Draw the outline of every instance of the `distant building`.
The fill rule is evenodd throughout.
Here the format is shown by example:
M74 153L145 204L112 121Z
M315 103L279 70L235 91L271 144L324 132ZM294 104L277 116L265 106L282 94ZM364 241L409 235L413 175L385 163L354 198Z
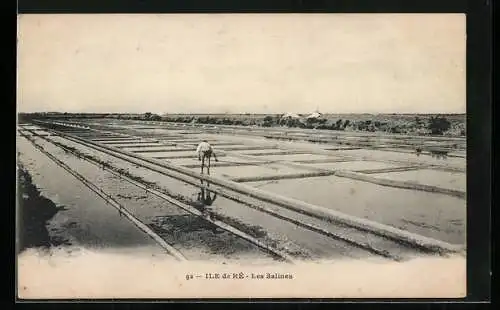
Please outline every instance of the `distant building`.
M317 119L322 117L322 114L318 112L315 112L313 113L308 116L307 115L307 119Z
M282 117L282 119L298 119L301 117L297 114L293 113L285 113Z

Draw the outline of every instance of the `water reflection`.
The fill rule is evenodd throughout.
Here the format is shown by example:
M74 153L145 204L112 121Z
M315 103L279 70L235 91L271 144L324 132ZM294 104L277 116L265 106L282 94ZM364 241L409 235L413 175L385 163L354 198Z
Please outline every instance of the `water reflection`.
M199 191L197 194L197 201L192 205L194 206L199 210L206 216L213 219L213 215L209 207L212 206L212 205L217 198L217 193L210 191L209 188L210 184L206 181L206 186L203 185L203 179L200 186Z
M203 182L202 180L202 184L200 187L200 191L197 198L198 202L200 202L205 206L211 206L216 199L217 197L217 193L213 192L212 192L208 189L210 185L210 183L206 182L206 186L207 187L203 186Z
M448 153L447 151L435 150L430 150L429 152L431 157L433 158L440 159L447 159L448 157ZM421 148L417 148L415 150L415 154L419 157L421 154L422 156L422 150Z
M431 151L431 155L433 158L440 159L446 159L447 157L447 152L445 151Z

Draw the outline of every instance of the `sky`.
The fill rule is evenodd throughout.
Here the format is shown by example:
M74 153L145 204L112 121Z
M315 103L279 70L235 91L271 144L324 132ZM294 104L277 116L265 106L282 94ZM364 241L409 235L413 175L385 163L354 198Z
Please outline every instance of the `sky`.
M47 111L113 113L310 113L317 109L324 113L465 113L466 106L465 79L466 41L465 14L223 14L105 15L29 15L18 17L18 69L17 104L19 112L42 112Z

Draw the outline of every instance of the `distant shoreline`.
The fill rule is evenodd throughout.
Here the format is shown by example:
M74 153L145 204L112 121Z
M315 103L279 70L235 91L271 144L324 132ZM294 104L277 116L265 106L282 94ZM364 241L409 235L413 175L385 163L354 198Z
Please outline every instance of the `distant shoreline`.
M332 116L354 116L358 115L383 116L432 116L436 115L449 116L466 116L466 113L323 113L323 115ZM97 117L106 115L108 116L125 115L129 115L133 116L138 115L144 115L144 113L130 113L112 112L108 113L104 112L100 113L94 112L54 112L18 112L17 115L31 115L35 114L44 115L78 116L82 115L89 116L95 116ZM164 114L152 113L162 116L175 116L179 115L188 116L250 116L265 116L269 115L272 116L281 115L285 113L181 113L173 112ZM299 115L308 115L311 113L296 113Z
M466 114L352 114L322 114L318 113L312 114L296 114L292 113L282 114L168 114L160 115L148 112L142 114L102 113L69 113L50 112L46 113L19 113L18 121L23 122L38 118L71 119L113 119L188 124L197 124L215 126L248 126L268 128L284 127L288 128L311 129L351 132L378 132L409 135L462 137L466 137Z

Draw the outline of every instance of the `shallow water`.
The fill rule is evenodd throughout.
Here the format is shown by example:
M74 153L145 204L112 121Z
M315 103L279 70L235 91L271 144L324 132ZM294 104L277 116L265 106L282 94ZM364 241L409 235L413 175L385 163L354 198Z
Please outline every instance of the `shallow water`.
M151 158L161 157L170 158L175 158L181 156L191 156L196 159L197 159L197 155L195 151L197 149L193 149L193 151L189 151L169 152L163 152L159 151L155 152L145 152L137 151L133 152L143 156Z
M329 207L339 208L343 212L356 215L418 233L451 242L464 243L465 209L465 201L442 195L390 188L358 181L353 185L353 180L338 178L333 182L338 187L333 187L328 183L313 181L321 178L308 178L306 183L302 180L287 180L264 182L246 183L250 185L261 185L264 189L308 202ZM232 216L245 223L260 226L283 245L293 239L292 248L302 247L329 257L341 255L367 256L366 251L355 252L352 248L337 244L327 237L320 239L317 234L298 228L292 224L286 224L282 221L229 200L219 197L214 207L221 213ZM196 197L198 191L195 187L162 175L124 163L118 165L128 170L165 186L174 192L185 196ZM342 180L349 180L348 184L341 187ZM448 207L452 205L459 206L453 211ZM397 197L395 202L388 202L393 196ZM330 202L335 201L334 207ZM120 161L112 159L115 163ZM309 156L305 159L313 159Z
M274 217L252 209L249 207L222 197L217 197L214 205L208 208L214 212L221 214L239 223L237 227L242 225L248 229L260 231L259 234L263 233L262 237L277 242L278 246L292 252L299 252L307 256L317 258L348 257L366 258L373 255L364 250L350 246L343 242L334 240L328 237L320 235ZM196 200L200 192L199 188L171 178L167 176L135 166L121 160L115 159L107 155L100 153L99 157L104 160L112 162L116 167L127 169L129 172L162 186L173 193ZM355 231L351 231L347 234L361 238L365 238L364 234ZM325 225L331 229L339 229L319 220L315 222L317 226ZM289 211L280 208L281 212L290 213L297 217L296 213ZM86 147L79 147L79 149L86 150ZM90 149L91 153L96 154L98 153ZM310 221L308 217L304 219ZM343 229L343 233L348 233ZM72 145L76 144L68 143Z
M222 141L214 141L216 142L212 142L211 144L213 147L221 150L232 149L244 148L253 147L252 145L247 145L239 143L226 142Z
M359 170L378 169L387 168L398 167L398 165L391 164L379 162L363 161L347 161L345 162L319 163L313 163L303 164L305 165L318 168L329 169L339 169L352 171Z
M265 160L270 160L289 161L312 160L321 159L333 159L333 157L329 157L325 155L309 154L289 154L285 155L263 155L258 157L261 158Z
M245 166L223 167L212 167L210 172L212 176L235 177L255 177L262 176L281 175L285 175L299 173L309 172L308 170L292 168L284 166L271 166L267 165L265 166ZM194 170L198 172L199 168L192 168Z
M454 243L465 244L466 206L466 200L439 194L386 187L370 183L332 176L308 178L306 183L302 180L282 180L271 182L253 182L245 183L261 189L297 199L313 204L329 208L348 214L393 226L426 236Z
M93 248L109 248L136 247L147 248L151 254L167 254L152 239L124 217L121 217L116 209L106 203L98 196L74 177L58 166L43 154L32 146L27 140L21 138L17 140L18 148L21 153L20 159L32 176L33 182L44 196L65 209L58 212L47 224L50 236L67 245L75 245Z
M120 142L124 144L130 144L139 142L139 143L143 142L143 140L138 138L131 138L113 137L111 138L95 138L91 140L95 140L95 142L96 142L104 144L111 143L115 143Z
M465 169L466 165L466 160L462 158L458 158L450 157L444 159L440 158L433 157L429 155L423 155L417 156L417 154L412 154L375 150L371 150L361 149L359 150L346 150L332 151L333 154L351 155L358 156L368 156L373 159L384 160L396 160L414 162L422 163L427 164L432 164L443 165L452 167L463 168Z
M420 169L422 170L407 171L395 172L372 174L374 177L394 180L407 181L411 181L416 183L436 186L444 188L466 191L467 182L465 173L446 172L428 169Z
M183 152L185 153L190 152L185 150L185 148L182 148L165 145L158 144L156 145L140 145L121 147L117 145L112 145L113 147L117 147L126 151L132 152L145 153L163 153L164 150L166 152L164 153L179 154ZM192 152L191 150L191 154L192 154L196 151L194 147Z
M77 171L121 204L132 214L151 228L168 243L180 251L190 260L213 260L222 262L228 259L234 260L240 258L260 256L265 258L269 256L255 246L248 242L199 218L132 184L124 181L106 170L102 170L97 166L68 154L44 141L38 139L37 143L42 144L55 156L62 160L73 169ZM78 217L75 218L73 225L78 225ZM118 211L110 206L107 207L113 210L119 215ZM90 221L99 222L101 218ZM129 221L125 218L119 218L123 221ZM119 234L115 234L116 238L120 238Z
M167 148L171 147L168 145L164 145L160 143L156 142L157 143L149 142L128 142L130 141L123 142L119 141L120 143L115 142L111 143L103 143L110 145L114 147L128 149L135 149L133 148L142 149L142 148L147 149L153 148L156 147Z
M192 158L179 158L159 159L160 161L164 161L177 165L196 165L201 168L201 163L197 158L196 156ZM257 164L262 161L256 160L249 160L231 156L229 155L230 156L226 156L219 158L219 163L223 164L232 163L253 163ZM214 164L215 161L214 161L212 157L211 163Z

